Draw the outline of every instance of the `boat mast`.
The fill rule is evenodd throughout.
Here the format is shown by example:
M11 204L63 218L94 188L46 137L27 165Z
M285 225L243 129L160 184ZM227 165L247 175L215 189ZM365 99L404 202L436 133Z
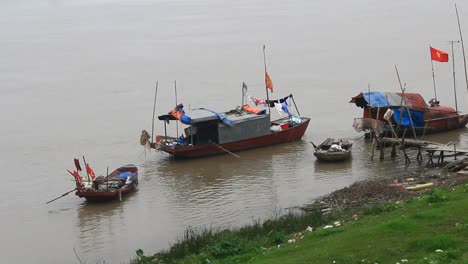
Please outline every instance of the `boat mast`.
M151 142L152 143L154 143L153 134L154 136L154 127L155 111L156 101L158 86L158 80L156 84L156 85L154 101L153 109L152 124Z
M458 113L457 99L456 86L455 69L454 49L454 43L459 43L460 41L456 40L458 41L449 41L450 45L451 43L452 55L452 60L453 78L453 83L454 91L455 103L456 113Z
M269 94L267 84L265 80L265 84L267 99L267 103L269 111L269 117L271 121L271 112L269 100ZM266 60L265 51L265 45L263 45L264 64L265 76L266 78L267 72Z
M468 92L468 74L466 61L464 45L462 34L461 30L459 17L457 7L455 2L455 7L457 19L459 31L461 44L462 45L463 61L464 63L465 77L467 89Z
M414 125L410 111L407 105L406 99L404 96L404 95L406 88L403 88L399 74L396 64L395 67L396 72L399 82L400 87L402 94L402 101L403 99L405 103L405 107L410 120L411 125L414 137L415 138L417 138ZM401 122L403 114L402 107L400 110L400 122Z
M178 103L177 94L177 89L176 80L174 80L174 84L175 96L175 105L177 108ZM179 136L178 129L178 123L176 120L176 138L180 137Z
M372 118L371 110L372 106L371 105L371 96L370 83L368 83L368 90L369 102L368 100L369 108L369 118ZM378 118L377 116L376 119Z
M432 69L433 85L435 95L435 99L436 103L438 101L437 98L436 87L435 76L433 62L432 56L430 57ZM430 48L431 51L431 46L429 46Z

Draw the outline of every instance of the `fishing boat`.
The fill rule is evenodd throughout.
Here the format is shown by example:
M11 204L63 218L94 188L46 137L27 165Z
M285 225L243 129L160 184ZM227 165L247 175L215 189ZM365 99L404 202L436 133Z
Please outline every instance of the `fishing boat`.
M350 102L363 109L363 114L362 118L356 118L353 125L357 132L373 130L384 136L392 136L396 134L399 136L412 137L419 135L442 132L465 127L468 122L468 114L460 114L452 107L439 104L438 100L432 99L426 104L425 100L419 93L362 92L352 98Z
M158 119L164 122L165 131L167 131L166 125L172 120L179 121L189 126L184 129L185 136L173 137L169 137L166 132L164 136L160 136L156 137L156 142L151 144L152 148L161 150L170 154L175 158L195 158L228 153L235 155L232 152L262 147L270 145L294 141L302 138L310 122L310 118L300 116L299 114L290 114L286 117L271 121L269 111L253 108L247 104L242 107L238 107L232 110L219 113L210 109L200 108L192 109L186 112L182 109L183 105L178 106L168 114L158 116ZM295 105L292 93L290 95L278 100L267 100L262 103L272 104L292 105L287 100L292 100ZM297 106L295 111L298 113Z
M117 199L121 200L124 195L138 190L138 168L134 165L130 164L118 168L106 176L95 176L91 168L86 163L87 175L82 177L79 173L81 166L77 166L78 171L67 171L75 178L76 188L75 195L81 198L85 198L87 201L94 202L103 202Z
M314 147L314 155L318 160L330 162L347 160L351 157L352 141L347 138L326 138L322 143L317 146L312 142L310 142Z

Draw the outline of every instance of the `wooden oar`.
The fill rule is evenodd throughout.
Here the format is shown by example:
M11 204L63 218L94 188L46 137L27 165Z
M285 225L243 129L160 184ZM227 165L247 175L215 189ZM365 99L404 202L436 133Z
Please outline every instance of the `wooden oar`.
M215 145L222 150L231 155L237 158L239 158L241 157L237 155L224 148L218 144L217 144L214 142L211 141L209 142Z
M48 204L54 201L67 195L72 192L77 190L77 188L74 188L74 189L70 191L65 193L58 197L47 202L46 204Z

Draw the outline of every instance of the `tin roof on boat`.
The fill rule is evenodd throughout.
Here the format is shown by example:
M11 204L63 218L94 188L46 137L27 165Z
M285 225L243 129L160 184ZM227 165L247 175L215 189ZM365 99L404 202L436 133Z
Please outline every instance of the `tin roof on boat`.
M379 92L362 92L351 99L350 103L354 103L360 107L365 107L369 106L373 108L378 107L405 107L419 110L423 110L427 109L427 105L421 95L417 93L401 93Z
M214 111L207 109L201 108L193 109L185 111L185 115L189 116L191 119L191 124L194 125L200 123L219 119L218 114L223 115L235 123L241 122L247 120L259 118L266 116L264 115L259 115L245 112L245 111L238 112L234 110L222 113L218 113ZM158 116L158 120L178 120L170 114Z

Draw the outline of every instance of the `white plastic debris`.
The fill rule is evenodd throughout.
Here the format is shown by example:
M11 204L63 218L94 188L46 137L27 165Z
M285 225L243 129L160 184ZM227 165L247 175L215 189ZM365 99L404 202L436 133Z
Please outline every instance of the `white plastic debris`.
M327 225L323 227L323 229L327 229L335 227L332 225Z
M434 251L440 253L445 252L443 250L439 249L438 249Z
M408 260L406 259L401 259L401 262L408 262Z
M341 222L340 221L336 221L335 220L334 225L338 227L341 226Z
M294 239L289 239L288 242L290 244L294 243L297 241Z
M308 232L312 232L313 230L313 228L309 226L306 228L307 233Z

